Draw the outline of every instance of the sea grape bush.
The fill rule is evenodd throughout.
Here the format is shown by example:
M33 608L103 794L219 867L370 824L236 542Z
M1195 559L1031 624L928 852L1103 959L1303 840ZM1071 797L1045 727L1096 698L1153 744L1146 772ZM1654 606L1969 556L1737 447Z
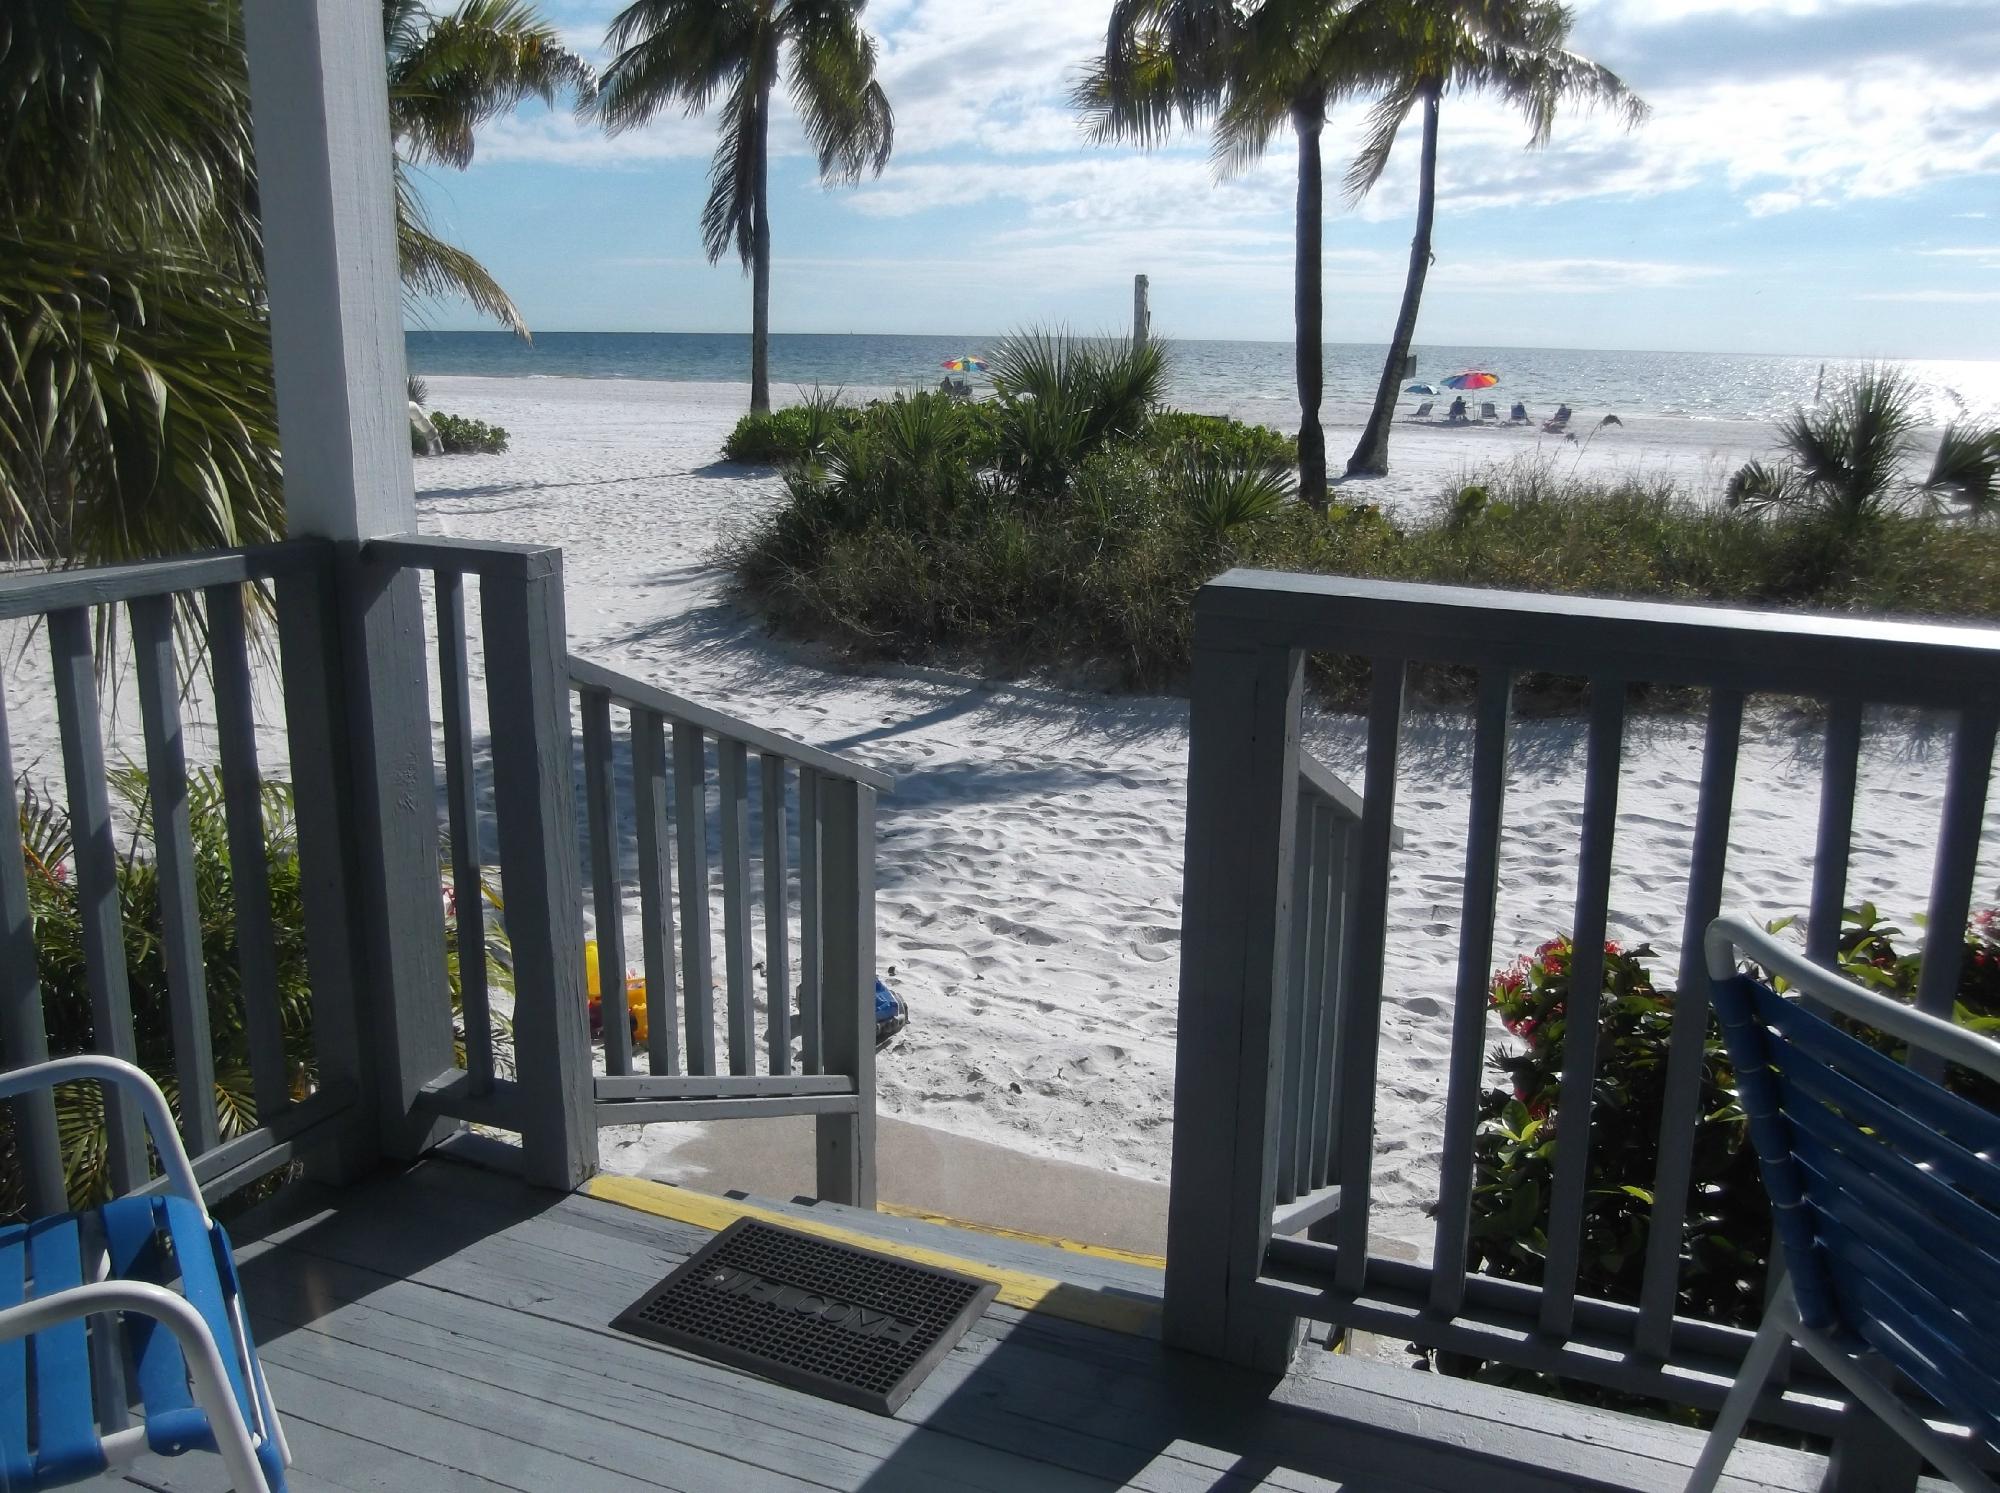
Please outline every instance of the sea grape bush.
M445 454L496 454L507 450L508 433L504 428L474 419L434 411L428 418L438 434Z

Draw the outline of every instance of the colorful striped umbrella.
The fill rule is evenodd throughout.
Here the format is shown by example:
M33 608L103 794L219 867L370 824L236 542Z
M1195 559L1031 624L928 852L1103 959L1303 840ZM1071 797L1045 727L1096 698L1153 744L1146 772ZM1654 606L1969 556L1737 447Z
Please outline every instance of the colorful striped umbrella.
M989 369L986 360L972 355L965 355L941 361L940 366L948 371L962 373L971 372L984 373Z
M1480 371L1469 371L1444 380L1444 387L1455 390L1479 390L1496 386L1500 380L1497 375L1490 372Z

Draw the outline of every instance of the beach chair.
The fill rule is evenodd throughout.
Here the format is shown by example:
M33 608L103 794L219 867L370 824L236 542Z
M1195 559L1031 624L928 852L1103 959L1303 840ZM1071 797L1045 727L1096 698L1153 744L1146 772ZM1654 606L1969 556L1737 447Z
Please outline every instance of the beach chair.
M1544 422L1542 428L1544 432L1556 433L1565 431L1572 414L1570 409L1565 405L1559 407L1556 413L1549 420Z
M2000 1450L2000 1117L1852 1036L1819 1011L1876 1029L1909 1047L2000 1083L2000 1043L1862 988L1816 965L1745 919L1727 916L1712 924L1705 939L1713 1003L1736 1074L1751 1139L1774 1210L1774 1229L1786 1272L1687 1487L1690 1493L1710 1493L1785 1343L1796 1341L1863 1403L1962 1489L1993 1493L1994 1485L1975 1463L1980 1450ZM1896 1370L1966 1434L1945 1436L1889 1390L1878 1369ZM1816 1003L1817 1010L1735 970L1739 951Z
M62 1058L0 1075L0 1101L80 1080L116 1085L142 1115L165 1174L165 1193L126 1196L83 1214L68 1213L0 1228L0 1487L12 1493L85 1481L148 1452L170 1457L194 1449L217 1451L236 1493L283 1493L290 1458L253 1345L228 1238L210 1217L162 1092L144 1072L116 1058L90 1055ZM93 1364L125 1364L143 1411L142 1424L101 1430L97 1407L112 1391L93 1377Z
M1485 421L1495 421L1499 420L1496 404L1492 402L1482 402L1481 407L1481 419Z
M1509 418L1512 423L1527 423L1530 417L1524 403L1516 402L1512 407Z
M1424 420L1429 418L1433 409L1433 402L1427 401L1422 404L1407 418L1413 420Z

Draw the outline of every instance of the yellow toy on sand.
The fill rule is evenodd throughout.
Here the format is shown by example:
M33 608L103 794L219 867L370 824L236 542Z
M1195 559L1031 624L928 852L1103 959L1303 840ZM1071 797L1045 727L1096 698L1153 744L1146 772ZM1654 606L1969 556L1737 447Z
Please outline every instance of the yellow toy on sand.
M585 971L590 1026L593 1037L601 1038L603 1020L598 951L595 941L590 939L585 946ZM644 976L628 973L626 980L626 1003L632 1040L642 1042L647 1039L649 1026Z

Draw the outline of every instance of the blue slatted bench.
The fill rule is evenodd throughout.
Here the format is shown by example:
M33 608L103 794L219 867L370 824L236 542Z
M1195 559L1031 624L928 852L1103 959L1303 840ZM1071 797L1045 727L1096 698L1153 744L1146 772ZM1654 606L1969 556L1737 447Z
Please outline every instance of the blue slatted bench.
M2000 1044L1871 992L1811 963L1749 921L1730 916L1713 924L1706 939L1712 998L1768 1193L1786 1273L1690 1482L1689 1493L1709 1493L1785 1341L1798 1341L1849 1390L1963 1489L1994 1493L1979 1455L2000 1456L2000 1117L1865 1044L1801 1003L1736 970L1739 951L1835 1012L2000 1083ZM1896 1369L1966 1433L1948 1438L1907 1408L1871 1369L1883 1365Z
M249 1331L227 1233L209 1217L164 1098L143 1071L115 1059L89 1056L63 1059L0 1075L0 1100L60 1083L89 1079L116 1084L137 1099L173 1193L124 1197L85 1213L66 1213L0 1229L0 1488L12 1493L62 1486L94 1477L147 1451L171 1456L198 1449L220 1453L238 1493L282 1493L288 1456ZM105 1392L93 1376L90 1331L106 1334L138 1395L142 1425L102 1431L97 1407Z

